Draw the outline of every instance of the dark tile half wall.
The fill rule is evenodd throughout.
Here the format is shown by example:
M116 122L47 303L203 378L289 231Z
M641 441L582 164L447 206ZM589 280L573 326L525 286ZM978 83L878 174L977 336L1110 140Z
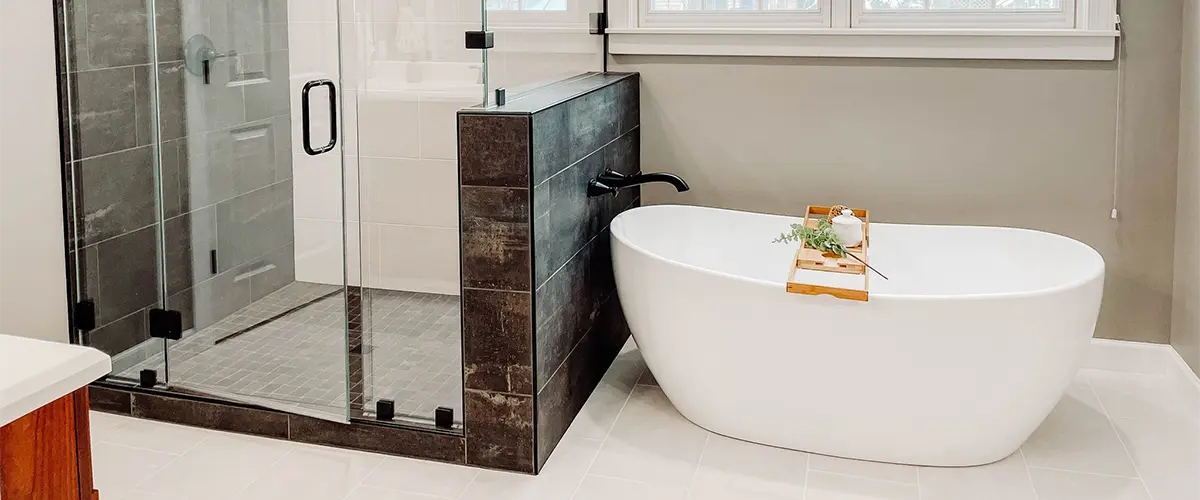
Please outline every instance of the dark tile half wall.
M637 188L624 190L617 196L587 198L585 185L607 168L629 174L640 172L639 79L635 73L587 74L510 99L505 106L459 112L459 145L462 221L462 263L466 457L469 464L535 473L545 462L630 334L616 296L609 246L609 224L617 214L641 202Z
M294 280L291 167L291 135L286 0L249 0L237 2L187 3L180 0L153 0L154 20L146 0L55 0L59 36L60 86L65 105L62 119L67 224L71 241L75 299L95 302L98 328L85 334L84 341L115 355L147 339L146 310L163 306L185 312L185 327L203 327ZM210 85L184 67L183 46L192 33L182 31L184 15L203 25L218 51L236 50L239 55L213 63ZM217 251L217 269L212 269L210 252ZM159 284L164 284L167 303L163 304Z

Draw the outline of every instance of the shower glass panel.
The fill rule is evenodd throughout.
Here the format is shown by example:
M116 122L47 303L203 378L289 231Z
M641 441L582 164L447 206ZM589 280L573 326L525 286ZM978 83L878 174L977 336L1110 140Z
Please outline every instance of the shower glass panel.
M453 421L462 422L462 350L460 313L458 181L456 111L484 103L486 86L485 51L465 49L464 32L483 29L486 14L482 1L416 0L376 0L369 2L343 0L342 78L347 114L347 172L352 179L347 193L353 207L346 215L351 254L358 261L350 263L349 285L361 295L361 322L351 322L351 385L362 385L362 398L351 404L351 417L372 418L380 400L392 400L398 421L422 424L433 422L438 408L453 410Z
M162 62L157 73L164 206L178 206L177 214L163 223L164 271L167 309L183 313L183 338L168 341L166 363L168 386L337 421L347 419L347 299L344 276L343 177L340 124L337 2L288 2L284 0L183 0L178 7L178 26L157 26L178 33L179 61ZM316 260L322 270L301 275L298 266ZM178 183L178 199L167 197L172 183ZM300 170L315 177L300 183L296 176ZM178 0L152 0L161 6Z
M488 79L489 97L494 98L492 91L504 87L510 99L522 92L583 73L603 71L605 54L603 42L604 37L590 34L590 14L604 12L604 0L484 0L488 13L488 29L495 33L496 47L488 52Z
M150 88L156 41L145 23L119 24L119 20L148 18L148 6L141 2L119 2L90 13L83 0L55 0L54 5L58 43L59 83L63 102L60 108L65 210L71 297L77 305L72 315L78 334L74 340L111 355L114 369L109 378L112 382L139 383L139 372L130 369L149 358L164 358L164 340L151 337L148 326L151 311L163 307L161 227L162 211L157 165L159 150L151 120L158 103ZM100 26L120 26L119 32L102 32ZM90 26L96 28L92 38L87 37Z

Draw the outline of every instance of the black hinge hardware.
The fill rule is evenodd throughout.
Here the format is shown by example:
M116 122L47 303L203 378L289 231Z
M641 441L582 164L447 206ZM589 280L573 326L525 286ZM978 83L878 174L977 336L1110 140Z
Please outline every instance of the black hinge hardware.
M468 49L473 49L484 50L494 48L494 36L493 32L487 31L467 31L465 34L465 47Z
M150 369L142 369L139 374L139 386L145 388L153 388L157 383L157 374L156 370Z
M438 407L435 411L435 425L436 427L449 429L453 427L454 415L454 409L447 407Z
M76 303L74 313L75 326L78 330L85 331L90 331L96 329L96 309L94 301L88 299Z
M163 338L171 340L180 340L182 337L182 314L178 311L159 309L151 309L149 312L149 332L151 337L158 338Z
M495 106L502 106L506 104L506 88L496 88L495 91Z
M608 26L607 19L607 14L603 12L589 14L589 33L595 35L604 35Z
M394 419L395 415L395 404L393 400L385 399L379 399L376 404L376 420L389 421Z
M217 250L213 248L210 252L210 269L212 274L214 275L218 274L218 265Z

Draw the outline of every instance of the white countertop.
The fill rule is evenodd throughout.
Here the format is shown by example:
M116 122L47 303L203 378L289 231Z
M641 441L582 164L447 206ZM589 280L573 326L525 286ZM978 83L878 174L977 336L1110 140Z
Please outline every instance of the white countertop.
M0 427L5 425L98 379L111 371L111 361L109 356L95 349L81 346L44 341L0 334Z

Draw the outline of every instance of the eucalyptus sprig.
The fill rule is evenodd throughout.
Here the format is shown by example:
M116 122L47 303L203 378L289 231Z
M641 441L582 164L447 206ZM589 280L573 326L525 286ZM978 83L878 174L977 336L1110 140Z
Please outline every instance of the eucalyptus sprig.
M775 239L773 243L794 243L802 241L807 245L824 253L836 254L840 257L845 257L849 254L834 231L828 218L820 218L816 229L800 224L791 224L791 233L781 233L779 238Z

